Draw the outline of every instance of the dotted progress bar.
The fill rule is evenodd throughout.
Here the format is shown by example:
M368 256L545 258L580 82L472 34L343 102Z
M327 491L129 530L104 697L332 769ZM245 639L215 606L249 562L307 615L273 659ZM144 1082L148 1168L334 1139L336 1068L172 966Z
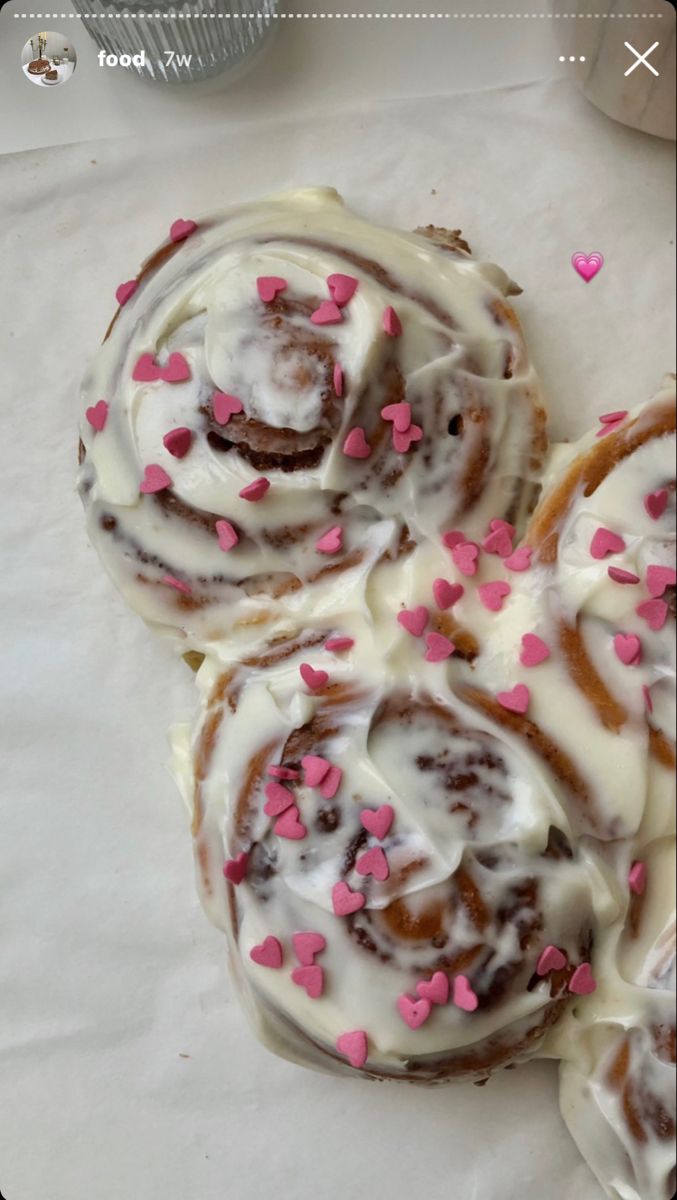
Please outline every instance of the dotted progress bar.
M85 20L142 19L155 20L254 20L326 20L330 21L381 20L496 20L560 19L564 20L625 19L662 19L663 13L551 13L547 12L527 13L433 13L389 13L385 12L363 13L344 13L338 12L316 13L271 12L233 13L174 13L158 12L81 14L77 13L39 13L13 13L14 19L44 20L50 19L59 20L76 19Z

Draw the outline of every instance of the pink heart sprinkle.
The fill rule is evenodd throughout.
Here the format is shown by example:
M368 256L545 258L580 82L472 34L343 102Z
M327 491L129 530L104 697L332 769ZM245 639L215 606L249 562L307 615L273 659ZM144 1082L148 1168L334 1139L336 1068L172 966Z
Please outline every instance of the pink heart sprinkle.
M251 483L243 488L239 493L239 497L249 502L258 502L265 496L271 486L269 480L264 477L259 477Z
M309 999L317 999L321 996L324 985L324 973L322 968L318 965L313 964L297 967L291 973L292 981L298 986L304 988Z
M275 300L276 296L288 287L288 282L284 278L273 276L261 276L256 279L256 284L259 297L265 303L270 303Z
M335 364L333 371L333 385L335 394L338 398L342 397L344 389L344 376L342 368L339 364Z
M608 555L622 552L626 547L626 543L622 537L614 532L604 527L599 527L593 537L590 546L590 553L593 558L600 560L604 558Z
M512 539L516 533L516 529L513 525L501 518L492 518L489 523L489 528L491 532L502 530Z
M192 431L188 428L184 427L178 427L169 431L163 438L163 444L169 453L174 457L178 459L184 458L190 449L192 443L193 435Z
M365 1065L368 1055L368 1041L366 1032L362 1030L355 1030L340 1035L336 1041L336 1048L339 1054L346 1058L351 1066L356 1069L360 1069Z
M101 432L105 427L108 416L109 406L105 400L100 400L93 406L87 408L85 415L88 422L93 429L97 432Z
M672 567L657 565L650 565L647 569L647 577L646 575L647 586L651 596L655 598L662 596L667 587L677 585L677 571Z
M667 507L669 497L667 489L663 488L655 492L647 494L644 498L644 506L647 513L652 519L657 520L662 516Z
M174 221L170 228L170 238L172 242L176 243L184 240L190 236L197 230L198 226L196 222L192 220L188 220L180 218Z
M326 650L336 653L349 650L354 646L354 638L337 636L328 639L324 645Z
M217 533L219 546L222 551L228 552L234 548L239 542L239 536L231 523L226 520L218 520L215 525L215 529Z
M479 585L477 590L480 601L486 609L493 612L497 612L501 610L505 599L512 591L510 584L505 581L493 581Z
M326 947L326 940L322 934L312 931L295 932L292 937L292 943L297 957L300 963L305 966L309 966L313 965L315 956L323 951Z
M455 1006L467 1012L472 1012L477 1009L479 1001L468 980L464 975L459 975L454 979L453 990L453 1002Z
M394 818L394 809L389 804L384 804L375 810L367 809L363 809L360 814L360 820L363 827L370 833L379 840L384 840L388 833L392 825Z
M619 660L626 666L634 666L639 664L641 660L641 643L639 638L635 635L627 635L620 633L615 635L613 642L615 653Z
M215 391L211 398L212 410L214 418L220 425L226 425L232 416L243 412L243 403L237 398L219 391Z
M430 1000L423 998L417 1000L405 993L399 996L397 1000L397 1010L404 1021L412 1030L416 1030L429 1018L432 1008Z
M303 756L301 762L304 772L304 781L307 786L313 788L318 787L327 775L330 769L331 765L329 761L322 757L314 755Z
M399 337L402 333L402 324L393 306L389 306L384 310L382 320L383 328L387 335L391 337Z
M505 529L498 528L489 533L483 540L481 544L486 553L497 555L502 558L506 558L510 556L513 548L512 543L512 538Z
M633 894L642 895L646 889L647 879L647 868L645 863L641 861L635 861L632 865L629 873L628 880L629 889Z
M652 713L653 711L653 702L651 694L650 689L647 685L642 685L642 689L645 706L647 712Z
M335 302L324 300L319 306L311 315L310 319L313 324L318 326L331 325L341 323L343 319L342 311Z
M611 423L603 424L596 434L596 438L599 439L615 432L623 423L624 418Z
M354 427L348 433L342 447L343 453L348 457L358 459L365 459L369 457L372 451L371 447L367 441L364 431L361 427Z
M340 552L343 547L343 530L341 526L334 526L319 538L315 544L315 548L318 552L331 555Z
M519 548L504 560L504 564L507 569L516 572L524 572L530 569L533 552L533 548L528 546L524 546Z
M380 415L385 421L392 422L395 428L398 432L403 433L409 429L412 420L411 409L411 405L406 402L401 402L388 405L381 409Z
M161 370L161 377L164 382L171 383L178 383L187 381L191 378L191 374L189 364L183 355L178 352L170 353L167 363Z
M615 582L624 585L633 585L640 582L639 577L633 573L618 567L612 566L608 566L608 576Z
M299 821L299 811L296 805L292 805L278 818L273 827L273 831L278 836L290 840L300 840L306 837L307 833L307 828Z
M327 284L331 295L334 302L341 307L348 303L354 294L358 287L359 281L355 278L345 274L335 273L327 277Z
M264 789L267 801L264 807L264 812L269 816L278 816L290 808L294 801L294 797L292 793L280 783L274 782L267 784Z
M118 303L122 308L134 294L139 286L138 280L134 279L120 284L117 288L115 294Z
M454 643L447 637L437 632L431 632L426 635L426 652L424 657L427 662L436 663L443 661L447 659L454 654L456 647Z
M438 610L445 611L452 607L464 595L464 587L460 584L453 584L442 578L437 578L433 583L432 589L435 602Z
M143 479L140 485L140 492L144 494L154 494L172 486L172 479L164 469L157 464L149 464L145 469Z
M418 637L422 636L428 622L429 616L429 611L426 606L420 605L413 609L405 609L397 614L397 621L411 636Z
M248 856L246 852L242 852L233 859L227 860L224 865L223 870L224 877L231 883L236 886L242 882L246 874L248 862Z
M273 764L268 766L267 771L268 775L278 779L287 780L298 780L300 777L300 773L298 770L281 765L277 765Z
M593 977L590 963L585 962L579 965L574 971L568 984L568 991L576 995L588 995L593 993L597 989L597 984Z
M442 542L444 546L450 550L461 544L468 543L468 538L461 530L452 530L445 532L442 536Z
M468 577L472 577L477 573L478 565L478 559L480 551L479 547L475 542L467 541L458 544L454 546L451 552L453 561L459 571L464 575Z
M361 892L352 890L347 883L342 881L335 884L332 890L332 904L334 913L338 916L345 916L350 915L363 908L366 902L366 898Z
M304 662L299 669L302 679L311 691L319 690L325 687L329 680L329 676L327 672L323 670L316 670Z
M441 971L436 971L429 980L421 980L416 986L416 992L420 998L428 1000L431 1004L444 1005L448 1002L450 990L449 980L447 975Z
M619 422L628 416L628 410L618 410L600 415L598 419L601 424L610 424Z
M151 382L159 380L162 376L162 370L156 361L154 356L148 352L139 357L132 371L132 378L138 382Z
M641 602L635 609L638 616L645 620L652 631L657 632L663 628L666 622L669 610L666 602L658 597Z
M386 856L382 848L378 847L372 847L356 859L355 868L359 875L366 876L370 875L379 882L385 881L389 875L389 868Z
M421 427L412 423L405 432L399 432L396 427L393 427L392 436L393 447L397 453L407 453L413 443L419 442L422 438L423 432Z
M324 780L320 785L320 793L323 798L327 800L333 799L339 789L343 775L342 769L338 766L332 765Z
M526 667L534 667L547 660L550 656L550 650L547 644L538 635L531 633L527 633L523 635L521 640L522 648L519 658L520 663Z
M281 944L278 939L271 935L265 938L263 942L253 947L250 951L250 958L259 965L274 969L278 969L282 966L283 958L283 953Z
M559 971L566 967L568 961L566 955L558 948L551 944L545 947L540 956L536 968L536 973L539 977L543 977L554 971Z
M517 684L514 688L508 691L499 692L496 697L500 705L507 710L521 715L525 714L528 710L530 699L530 693L528 688L523 684Z
M170 574L166 574L162 577L161 581L164 585L169 586L185 595L191 595L192 593L190 586L185 582Z

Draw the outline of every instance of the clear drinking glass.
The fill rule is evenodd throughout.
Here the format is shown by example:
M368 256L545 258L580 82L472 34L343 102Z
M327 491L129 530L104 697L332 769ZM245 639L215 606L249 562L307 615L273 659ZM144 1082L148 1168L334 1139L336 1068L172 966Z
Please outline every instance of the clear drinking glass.
M205 78L237 67L261 46L274 26L278 0L191 0L169 5L141 1L129 4L116 0L73 0L74 7L82 17L82 24L100 48L111 54L130 57L129 63L123 58L121 64L143 76L167 82L188 82Z

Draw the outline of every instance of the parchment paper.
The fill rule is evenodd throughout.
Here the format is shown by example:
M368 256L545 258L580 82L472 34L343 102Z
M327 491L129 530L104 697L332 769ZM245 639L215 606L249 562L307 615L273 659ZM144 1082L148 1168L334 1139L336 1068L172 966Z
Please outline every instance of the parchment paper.
M612 124L562 82L313 118L311 104L306 124L234 124L207 135L79 145L13 156L1 160L3 272L0 314L3 664L1 730L4 770L0 809L0 1189L7 1200L270 1200L346 1200L351 1196L441 1200L598 1200L601 1194L558 1118L555 1065L546 1062L502 1074L482 1089L467 1085L432 1090L327 1079L273 1058L251 1036L228 983L222 938L206 923L195 897L187 819L165 767L167 726L192 714L191 674L123 607L89 546L73 486L79 378L112 313L114 289L162 237L173 219L302 183L331 183L366 215L406 227L428 222L461 227L478 254L498 260L526 289L519 306L550 403L554 436L576 435L600 412L637 403L672 365L672 146ZM569 265L575 250L605 254L601 275L586 286Z

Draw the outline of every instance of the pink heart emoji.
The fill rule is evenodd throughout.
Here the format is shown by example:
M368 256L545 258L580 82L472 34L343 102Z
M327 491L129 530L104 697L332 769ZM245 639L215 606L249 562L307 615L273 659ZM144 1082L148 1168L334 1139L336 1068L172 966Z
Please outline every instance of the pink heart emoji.
M367 441L364 431L361 427L354 427L349 432L343 444L342 448L344 455L351 458L358 459L365 459L369 457L372 451L371 447Z
M427 1000L436 1005L444 1005L448 1002L450 990L449 980L446 974L441 971L436 971L430 979L420 981L416 986L416 991L419 997Z
M304 781L307 786L313 788L318 787L325 778L330 770L331 765L329 761L322 757L314 755L303 756L301 762L304 772Z
M468 577L474 576L477 572L478 567L479 547L476 543L469 541L461 542L454 546L451 551L453 561L459 571L464 575Z
M299 671L304 682L311 691L319 690L325 687L329 680L329 676L327 672L323 670L316 670L308 664L305 663L300 666Z
M423 998L417 1000L407 994L401 994L397 1000L397 1009L404 1022L413 1030L417 1029L429 1018L432 1008L430 1000Z
M212 410L214 418L220 425L226 425L232 416L243 412L243 404L238 398L216 390L211 397Z
M218 520L215 524L215 529L217 533L219 547L222 551L228 552L234 548L239 542L239 536L231 523L226 520Z
M399 337L402 333L402 324L393 306L389 306L384 310L382 320L383 328L386 334L391 337Z
M442 537L442 542L449 550L453 550L457 546L468 542L467 536L461 530L452 530L444 533Z
M325 650L336 653L349 650L355 645L354 639L348 637L337 636L328 639L325 643Z
M429 612L426 606L420 605L413 609L405 609L397 614L397 622L412 636L417 637L421 637L426 627L429 617Z
M438 578L433 583L433 595L437 608L443 612L450 608L461 599L464 593L464 587L460 584L453 584L442 578Z
M245 487L239 492L239 497L249 502L258 502L265 496L271 486L269 480L264 477L260 477Z
M534 667L547 660L550 656L550 648L539 636L532 633L527 633L523 635L521 640L522 648L519 658L520 663L526 667Z
M635 861L632 865L628 877L628 883L630 891L634 894L638 895L642 895L646 889L647 879L647 868L645 863L641 861Z
M500 611L503 605L503 601L512 591L510 584L504 581L492 581L478 586L478 596L483 606L488 610L494 612Z
M162 370L156 361L154 356L148 352L139 357L133 370L132 377L136 382L153 382L159 380L162 376Z
M342 368L338 363L334 365L332 380L335 394L338 398L342 397L344 389L344 374Z
M625 542L621 536L610 530L604 527L599 527L593 537L590 546L590 552L592 557L598 560L605 558L608 555L622 552L626 546Z
M366 876L370 875L379 882L385 881L389 876L389 868L386 856L382 848L378 847L373 847L362 854L357 860L354 867L359 875Z
M663 488L655 492L647 494L644 498L644 506L647 513L652 519L657 520L662 516L667 507L669 497L667 489Z
M282 947L278 939L271 935L265 938L263 942L253 947L250 951L250 958L259 965L273 969L278 969L282 966L283 958L283 954Z
M657 565L650 565L647 569L647 586L651 596L655 598L662 596L667 587L677 585L677 571L672 567Z
M307 836L307 828L299 821L299 811L296 805L291 805L277 820L274 825L273 830L276 835L287 840L301 840Z
M454 654L456 647L454 643L447 637L437 632L431 632L426 635L426 646L425 661L432 663L437 663L445 660Z
M454 979L453 990L453 1002L455 1006L467 1012L472 1012L477 1009L479 1001L468 980L464 975L459 975Z
M554 971L558 971L565 968L568 961L566 955L558 948L549 943L544 949L539 957L536 969L536 973L539 977L543 977Z
M506 568L514 572L524 572L530 569L533 552L532 548L528 546L524 546L519 548L503 561Z
M264 790L267 800L264 806L264 812L269 816L278 816L289 808L294 803L294 795L286 788L281 784L277 782L272 782L267 784Z
M379 840L383 840L387 835L392 825L394 818L394 810L392 806L385 804L375 810L365 809L360 812L360 820L363 827L370 833Z
M326 949L326 940L322 934L313 931L295 932L292 937L292 943L297 957L300 963L305 966L312 966L314 962L314 957Z
M318 965L306 965L295 968L291 973L292 981L298 986L303 987L310 999L316 999L320 997L322 993L324 984L324 976L323 969Z
M407 431L411 424L411 405L406 402L401 402L388 405L381 409L380 415L385 421L392 422L395 428L398 432L403 433Z
M122 308L134 294L139 286L137 279L133 279L120 284L117 288L115 294L118 303Z
M300 773L298 770L281 765L277 765L273 764L268 766L267 771L268 775L278 779L289 780L296 780L300 778Z
M169 453L174 457L178 459L184 458L190 449L192 443L193 435L192 431L188 428L184 427L177 427L166 434L163 438L163 444Z
M277 295L285 290L288 286L288 281L281 277L271 276L261 276L256 279L256 284L259 297L265 303L270 303L274 301Z
M499 557L506 558L510 556L512 552L512 537L505 528L497 528L487 535L482 542L482 547L487 553L498 555Z
M624 585L633 585L640 582L639 577L633 573L614 566L608 566L608 576L615 582Z
M357 289L359 281L355 278L345 274L338 273L334 273L327 278L327 284L331 295L334 302L341 307L348 303Z
M332 905L334 913L338 916L345 916L350 915L363 908L366 902L366 898L361 892L352 890L345 882L342 881L335 884L332 890Z
M603 255L599 252L592 252L589 256L581 252L575 252L572 256L571 261L574 269L586 283L590 282L601 269L604 263Z
M178 383L183 382L191 378L190 366L184 356L181 353L175 352L170 354L166 365L161 371L161 377L164 382L171 383Z
M227 860L223 868L224 877L231 883L237 886L242 882L246 874L248 862L248 855L244 852L242 852L233 859Z
M160 466L156 464L149 464L145 469L143 479L140 486L140 492L144 494L153 494L171 487L173 481L166 471Z
M343 772L340 767L332 765L327 775L320 785L320 793L323 798L327 800L333 799L339 788L342 780Z
M641 643L639 638L635 635L625 635L620 633L615 635L613 642L615 653L619 660L626 666L634 666L639 664L641 660Z
M496 697L500 705L507 710L521 715L525 714L528 710L530 699L529 689L523 684L517 684L514 688L509 691L499 692Z
M644 619L651 630L657 632L663 628L666 622L669 610L666 602L658 597L641 602L636 608L637 615Z
M568 985L568 989L572 994L585 996L593 993L597 989L597 984L592 975L591 964L586 962L579 965L575 970L572 975Z
M341 526L334 526L318 539L315 544L315 548L318 552L331 555L340 552L343 547L343 530Z
M360 1069L365 1065L368 1055L368 1041L366 1031L357 1030L341 1034L336 1041L336 1049L342 1056L346 1058L353 1068Z
M412 423L405 432L399 432L395 426L392 432L392 441L394 449L398 453L407 453L413 443L421 441L423 434L422 427Z
M335 302L324 300L319 306L311 315L310 319L313 324L318 326L331 325L341 323L343 319L342 311Z
M95 431L100 432L105 428L109 410L109 404L104 400L100 400L93 406L87 408L85 415L88 422Z
M180 219L174 221L170 228L170 238L172 242L178 242L184 240L193 234L197 230L198 226L196 222L192 220Z

